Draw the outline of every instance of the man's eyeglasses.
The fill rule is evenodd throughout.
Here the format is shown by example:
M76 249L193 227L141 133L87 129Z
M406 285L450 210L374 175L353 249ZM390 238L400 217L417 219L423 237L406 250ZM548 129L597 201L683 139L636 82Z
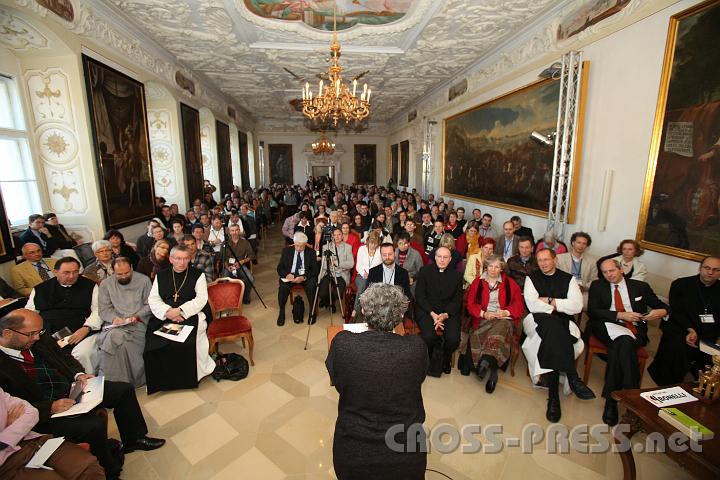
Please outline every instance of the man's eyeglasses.
M25 332L18 331L14 329L10 328L7 328L10 330L16 333L20 334L29 338L33 338L31 337L36 336L41 337L46 331L46 329L44 329L37 331L25 333Z

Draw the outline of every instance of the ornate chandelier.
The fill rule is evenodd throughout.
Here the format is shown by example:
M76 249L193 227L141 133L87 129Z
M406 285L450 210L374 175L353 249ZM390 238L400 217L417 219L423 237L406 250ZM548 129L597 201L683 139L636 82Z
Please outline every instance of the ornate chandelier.
M371 91L365 83L359 99L356 95L357 85L357 78L353 79L352 88L343 81L341 73L343 69L339 64L341 47L337 40L335 13L333 25L333 39L331 45L331 64L328 70L328 85L326 86L323 79L319 81L318 95L314 96L307 81L302 92L302 99L303 114L312 120L317 119L323 122L330 119L335 128L341 119L346 124L360 121L368 117L370 104L369 100Z
M330 142L327 138L324 133L315 141L311 144L314 155L332 155L335 151L335 143Z

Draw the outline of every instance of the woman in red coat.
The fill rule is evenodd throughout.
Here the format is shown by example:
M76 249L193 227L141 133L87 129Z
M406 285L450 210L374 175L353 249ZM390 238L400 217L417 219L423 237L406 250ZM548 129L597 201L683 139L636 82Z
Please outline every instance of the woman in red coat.
M470 319L464 327L460 349L466 356L465 360L472 359L472 365L477 365L477 375L482 380L490 372L485 391L491 394L495 389L498 378L498 367L504 364L510 357L514 332L519 328L519 324L524 312L524 304L521 290L515 281L503 273L505 265L501 256L493 253L484 262L484 271L470 286L467 296L467 309Z

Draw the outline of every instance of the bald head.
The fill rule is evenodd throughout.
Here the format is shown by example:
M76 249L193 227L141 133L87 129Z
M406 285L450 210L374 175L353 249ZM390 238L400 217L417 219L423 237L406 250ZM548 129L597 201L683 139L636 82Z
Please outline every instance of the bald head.
M43 321L39 314L34 311L22 308L15 310L6 315L0 319L0 345L8 348L20 350L31 348L38 339L43 330Z
M30 242L23 245L21 251L24 259L30 262L36 262L40 260L43 255L42 248L38 244Z

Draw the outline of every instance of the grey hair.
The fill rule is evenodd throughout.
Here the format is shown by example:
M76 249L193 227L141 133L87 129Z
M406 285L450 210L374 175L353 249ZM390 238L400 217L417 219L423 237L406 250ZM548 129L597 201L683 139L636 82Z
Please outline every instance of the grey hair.
M21 328L24 322L24 317L14 312L11 312L0 318L0 332L9 329L17 329Z
M176 253L181 252L190 253L190 250L183 244L181 245L177 245L173 247L170 251L170 256L175 256Z
M496 262L499 262L501 270L504 271L506 266L506 262L504 260L502 255L494 253L485 258L483 262L483 268L486 270L489 265Z
M543 238L544 242L548 243L554 243L557 239L556 235L554 231L548 231L544 234Z
M98 240L94 242L93 242L91 247L94 254L97 250L104 248L111 248L111 243L107 240Z
M360 304L362 308L364 316L370 329L381 331L392 331L396 325L402 322L404 314L408 308L409 302L401 287L382 283L373 283L366 289L360 297Z

